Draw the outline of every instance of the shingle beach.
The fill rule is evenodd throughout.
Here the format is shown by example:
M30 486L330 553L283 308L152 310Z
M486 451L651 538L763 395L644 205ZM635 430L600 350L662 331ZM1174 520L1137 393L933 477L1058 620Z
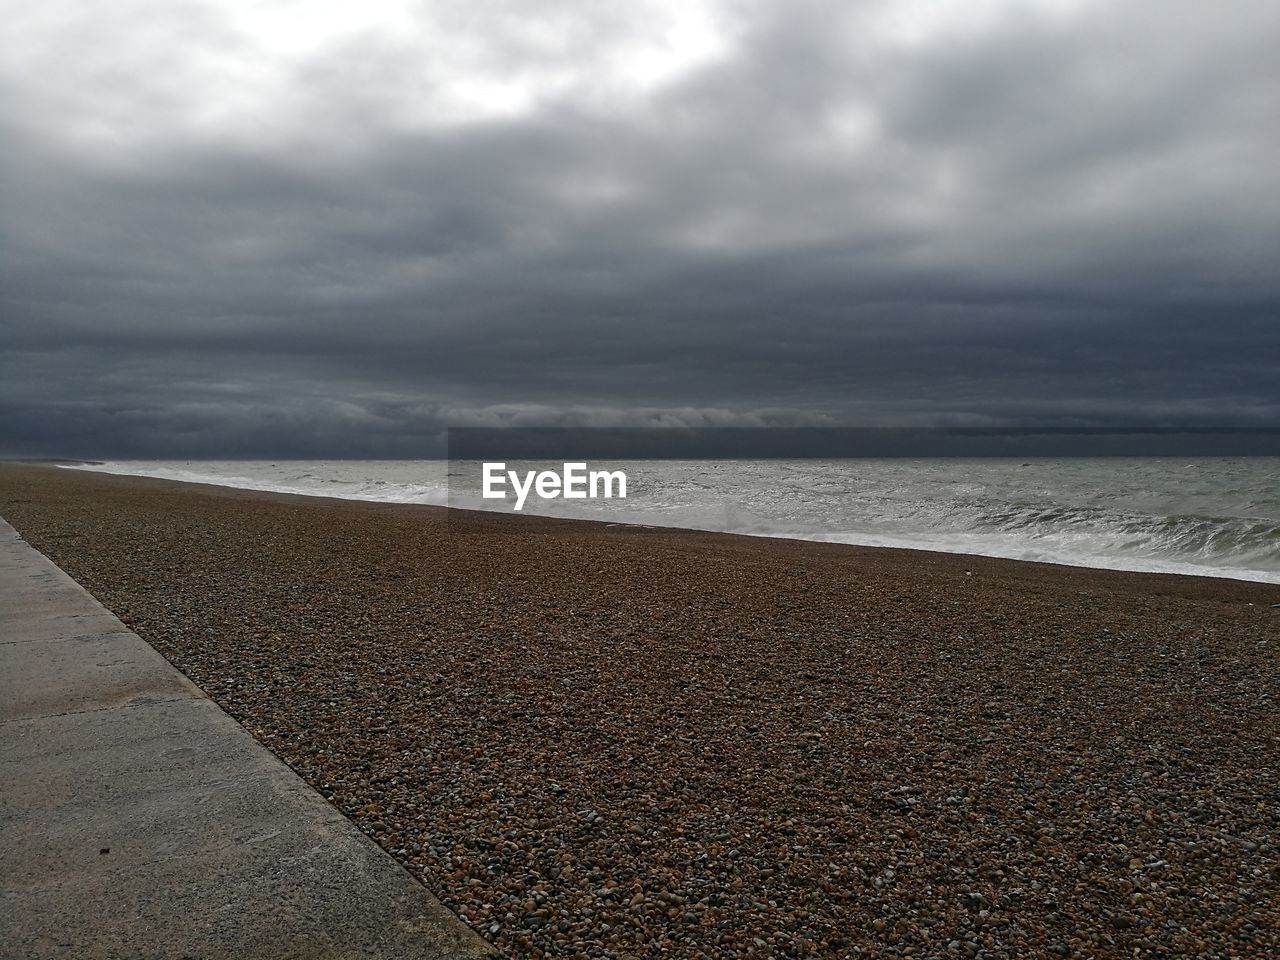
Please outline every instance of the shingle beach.
M10 464L0 466L0 513L417 876L468 923L512 957L1280 957L1280 608L1280 585L1100 571L970 557L295 497Z

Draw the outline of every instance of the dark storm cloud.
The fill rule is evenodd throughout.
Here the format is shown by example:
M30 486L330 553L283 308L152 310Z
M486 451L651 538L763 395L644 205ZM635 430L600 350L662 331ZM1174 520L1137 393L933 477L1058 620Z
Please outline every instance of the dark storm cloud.
M3 64L3 335L0 450L88 455L308 454L414 455L448 426L502 423L1268 425L1280 421L1275 365L1280 355L1280 182L1273 159L1280 150L1280 9L1272 3L1106 3L1083 0L996 0L960 5L775 3L638 5L621 14L594 4L468 9L389 2L278 9L236 4L142 4L100 12L85 3L13 7L14 48Z

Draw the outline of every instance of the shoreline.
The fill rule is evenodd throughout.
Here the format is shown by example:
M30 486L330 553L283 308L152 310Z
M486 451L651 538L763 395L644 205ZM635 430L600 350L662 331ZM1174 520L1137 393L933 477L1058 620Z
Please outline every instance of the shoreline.
M1280 586L1280 573L1242 568L1211 568L1180 561L1152 561L1146 566L1141 559L1089 557L1075 561L1063 558L1035 559L1011 556L996 552L976 552L960 548L950 550L936 543L913 543L905 539L897 543L878 543L831 539L839 534L797 534L718 530L711 528L678 526L620 519L614 520L596 517L570 517L551 514L517 513L501 510L384 500L368 497L327 496L321 493L243 486L206 479L196 480L97 470L92 467L103 465L104 461L14 461L34 465L50 464L59 468L98 474L276 495L355 503L383 503L391 506L436 508L461 512L492 513L523 519L536 517L545 519L748 537L759 539L816 543L876 550L899 550L947 555L964 558L981 558L1110 572L1215 579ZM1169 569L1169 565L1178 565L1190 569Z
M277 494L83 471L0 465L0 513L420 879L471 926L514 957L559 953L600 957L1096 956L1265 956L1280 952L1280 773L1259 761L1280 738L1280 618L1273 586L1225 579L1094 570L1013 560Z

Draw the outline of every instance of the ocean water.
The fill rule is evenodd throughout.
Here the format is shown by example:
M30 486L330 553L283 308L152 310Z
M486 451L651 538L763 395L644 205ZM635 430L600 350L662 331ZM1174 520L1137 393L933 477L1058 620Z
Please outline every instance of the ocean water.
M969 459L618 461L591 464L592 469L623 469L628 477L626 500L527 500L524 512L775 537L924 549L1103 568L1215 576L1280 583L1280 458L1040 459L1025 460ZM334 460L330 461L119 461L76 468L308 495L511 511L513 502L481 499L479 462ZM509 463L511 469L560 468L560 463Z

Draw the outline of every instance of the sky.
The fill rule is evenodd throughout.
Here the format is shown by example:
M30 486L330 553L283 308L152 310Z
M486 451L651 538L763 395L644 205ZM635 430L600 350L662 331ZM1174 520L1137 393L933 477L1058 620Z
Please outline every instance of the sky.
M56 456L417 456L448 426L1280 426L1280 5L1273 0L984 0L517 2L0 1L7 34L0 66L0 454Z

